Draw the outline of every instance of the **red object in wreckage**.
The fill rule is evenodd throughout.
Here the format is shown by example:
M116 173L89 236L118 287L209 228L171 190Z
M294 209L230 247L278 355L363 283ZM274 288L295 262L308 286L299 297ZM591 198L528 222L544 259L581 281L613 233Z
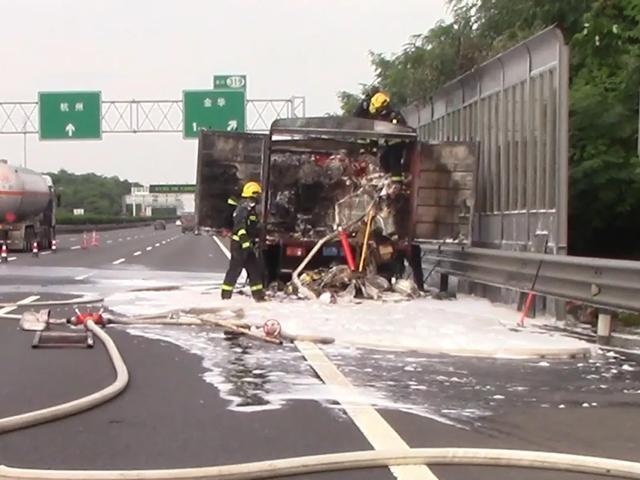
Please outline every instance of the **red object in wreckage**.
M340 229L338 233L345 255L350 270L355 271L356 268L355 261L348 238L347 234L344 230Z
M8 212L5 214L5 218L6 222L11 223L13 223L16 219L16 215L12 212Z
M315 164L322 167L326 166L326 165L331 157L331 155L327 154L313 154L312 158Z

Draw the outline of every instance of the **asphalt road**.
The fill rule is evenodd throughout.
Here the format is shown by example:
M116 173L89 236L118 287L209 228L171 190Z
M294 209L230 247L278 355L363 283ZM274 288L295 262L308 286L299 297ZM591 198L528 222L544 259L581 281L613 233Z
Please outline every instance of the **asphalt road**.
M179 338L159 331L154 340L148 332L134 332L115 327L108 329L129 367L132 381L124 393L106 405L73 417L0 436L0 464L25 467L106 469L183 467L233 463L314 454L369 449L371 445L336 398L331 397L313 370L294 346L276 347L190 328ZM640 367L631 359L614 357L546 362L461 358L363 350L353 353L337 347L326 347L323 352L359 393L363 392L391 428L411 447L469 447L526 449L594 455L640 461L640 415ZM174 225L162 232L148 227L101 233L99 247L81 248L82 235L60 235L57 254L10 254L16 259L0 267L0 302L12 302L34 296L63 299L81 292L112 293L148 280L167 284L219 280L226 266L225 254L209 236L182 235ZM33 334L18 330L16 320L0 318L0 416L7 416L68 400L94 391L112 382L113 374L107 355L98 341L95 349L30 349ZM439 479L548 478L592 478L587 476L518 470L463 467L432 467L433 472ZM395 478L387 469L315 475L304 478L377 479ZM73 315L69 306L53 309L56 318ZM18 315L29 307L0 309L3 314Z

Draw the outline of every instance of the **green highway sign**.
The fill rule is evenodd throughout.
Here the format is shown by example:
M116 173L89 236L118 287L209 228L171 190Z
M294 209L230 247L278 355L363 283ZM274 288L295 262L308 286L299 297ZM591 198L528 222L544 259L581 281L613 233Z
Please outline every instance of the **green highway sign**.
M193 184L157 184L155 185L149 185L149 193L194 193L196 190L196 186Z
M245 92L241 90L192 90L183 92L183 134L185 138L197 138L200 130L206 129L211 130L245 132Z
M39 92L38 97L39 121L39 132L41 140L56 140L101 139L102 135L101 120L101 93L97 91L88 91L84 92Z
M216 75L215 74L213 84L215 90L222 89L241 90L246 91L247 82L246 79L246 75Z

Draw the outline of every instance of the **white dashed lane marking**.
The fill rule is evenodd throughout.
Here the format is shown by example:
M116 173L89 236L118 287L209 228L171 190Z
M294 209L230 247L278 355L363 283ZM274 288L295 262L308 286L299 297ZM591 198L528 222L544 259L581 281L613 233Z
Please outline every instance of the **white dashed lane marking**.
M120 258L120 259L113 261L112 264L117 265L122 263L126 261L126 259L124 258Z
M75 277L74 279L77 280L83 280L93 275L93 271L92 273L87 274Z

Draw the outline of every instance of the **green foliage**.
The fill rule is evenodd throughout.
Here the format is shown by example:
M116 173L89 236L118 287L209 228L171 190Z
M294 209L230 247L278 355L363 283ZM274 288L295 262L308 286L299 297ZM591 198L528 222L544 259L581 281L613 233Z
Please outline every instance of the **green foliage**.
M638 90L640 86L640 1L631 0L449 0L452 20L441 22L424 34L413 36L399 54L390 57L372 52L371 59L375 81L390 93L396 104L401 105L428 98L444 84L544 28L556 24L561 27L571 47L571 79L570 120L571 135L570 182L570 249L571 253L610 256L640 256L640 162L637 153L638 115ZM342 91L339 96L344 112L350 112L359 96Z
M115 216L120 214L122 209L122 196L130 193L132 183L114 176L108 177L95 174L74 174L63 169L55 173L49 173L60 196L61 205L58 211L62 214L69 213L78 208L84 208L86 214L107 215Z

